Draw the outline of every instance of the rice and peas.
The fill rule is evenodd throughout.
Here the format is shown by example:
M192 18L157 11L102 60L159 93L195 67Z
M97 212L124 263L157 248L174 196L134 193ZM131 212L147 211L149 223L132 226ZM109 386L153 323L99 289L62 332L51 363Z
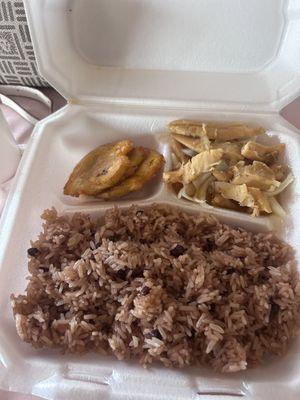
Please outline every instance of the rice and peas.
M137 358L144 365L158 361L171 368L200 363L208 365L221 372L233 372L257 365L268 354L284 354L289 342L297 333L300 305L300 283L296 268L292 248L269 233L252 233L222 224L212 217L189 215L173 207L155 204L146 208L134 206L124 210L116 208L109 210L102 220L94 221L87 215L77 213L71 217L59 216L54 209L46 210L42 216L44 220L43 231L28 251L30 276L25 295L12 296L12 304L18 333L21 339L37 347L57 347L69 352L79 353L90 351L115 355L119 360Z

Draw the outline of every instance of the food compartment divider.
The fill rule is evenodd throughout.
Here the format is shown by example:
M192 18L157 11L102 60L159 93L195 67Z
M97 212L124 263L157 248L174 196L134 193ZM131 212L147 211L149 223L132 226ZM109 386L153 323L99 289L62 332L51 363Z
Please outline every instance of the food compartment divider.
M72 132L72 128L67 136L62 138L62 145L65 149L65 154L68 155L67 159L58 160L61 164L64 171L64 182L66 182L76 164L90 151L101 145L120 140L131 140L135 147L141 146L145 148L152 149L163 155L166 162L162 167L158 173L139 190L122 197L106 201L90 196L71 197L63 194L61 188L54 187L53 189L58 192L60 190L60 196L62 203L68 206L83 207L90 205L102 206L108 204L112 205L116 203L123 204L150 199L154 199L160 196L160 193L164 192L164 185L162 179L163 170L168 170L171 165L169 146L168 145L166 135L162 135L151 132L147 133L146 128L130 130L119 129L113 127L113 120L105 121L105 115L104 120L97 122L93 117L86 117L86 126L90 134L89 138L82 141L81 133L77 130ZM78 142L82 143L79 146Z

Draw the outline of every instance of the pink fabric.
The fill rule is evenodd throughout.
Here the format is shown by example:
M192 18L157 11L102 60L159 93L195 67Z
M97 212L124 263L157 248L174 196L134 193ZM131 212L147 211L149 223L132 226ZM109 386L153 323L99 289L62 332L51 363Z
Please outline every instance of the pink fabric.
M16 112L1 104L0 107L1 107L8 122L10 128L16 140L20 144L26 144L30 137L33 127L33 126L19 116ZM18 103L35 117L41 119L48 115L49 111L46 106L35 100L23 98L24 99L18 98ZM300 129L300 97L283 109L281 113L284 118L299 129ZM59 94L52 89L47 88L42 90L45 94L53 100L53 111L55 111L63 106L67 102ZM41 399L35 396L18 394L19 393L11 393L0 390L0 400L36 400ZM12 181L11 180L0 187L0 213L4 204L10 189Z
M17 143L21 145L26 145L29 139L33 129L33 125L28 122L13 110L5 105L0 104L0 106L7 121L10 129ZM15 101L30 114L39 120L44 118L51 113L45 105L39 101L23 97L10 97ZM66 100L53 89L45 88L40 90L52 100L52 111L54 112L66 104ZM13 178L11 180L0 185L0 214L1 214L13 181ZM0 91L1 93L1 86Z

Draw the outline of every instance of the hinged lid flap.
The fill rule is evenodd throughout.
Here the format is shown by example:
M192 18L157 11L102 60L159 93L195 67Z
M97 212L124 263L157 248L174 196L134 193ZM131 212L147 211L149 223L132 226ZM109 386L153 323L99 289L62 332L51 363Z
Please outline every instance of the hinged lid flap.
M208 0L26 0L26 8L39 69L44 78L67 98L85 102L105 101L138 104L150 103L158 106L221 107L227 109L277 111L299 94L300 80L300 2L296 0Z

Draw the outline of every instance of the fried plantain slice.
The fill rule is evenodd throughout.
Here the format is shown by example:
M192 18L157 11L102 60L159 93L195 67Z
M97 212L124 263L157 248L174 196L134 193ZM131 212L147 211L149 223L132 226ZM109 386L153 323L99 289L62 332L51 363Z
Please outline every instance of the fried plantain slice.
M130 165L130 159L126 156L133 148L133 143L129 140L123 140L100 146L93 150L84 157L81 160L75 167L64 187L64 194L74 196L76 197L82 194L86 195L93 196L104 190L117 184L123 177Z
M186 120L177 120L172 122L168 124L168 129L170 133L194 137L201 137L205 133L210 140L220 141L224 141L241 139L256 136L261 134L266 131L262 128L254 128L249 126L245 124L229 124L209 122L208 123L200 121Z
M142 147L136 147L127 155L130 161L130 165L126 171L122 179L125 179L133 175L137 170L140 164L144 161L147 156L147 149L146 149Z
M129 177L116 186L109 189L104 192L99 194L97 197L106 200L122 197L130 193L131 192L136 191L142 188L146 182L150 180L156 175L163 165L165 161L163 156L154 150L148 150L147 156L143 162L139 166L135 174Z

